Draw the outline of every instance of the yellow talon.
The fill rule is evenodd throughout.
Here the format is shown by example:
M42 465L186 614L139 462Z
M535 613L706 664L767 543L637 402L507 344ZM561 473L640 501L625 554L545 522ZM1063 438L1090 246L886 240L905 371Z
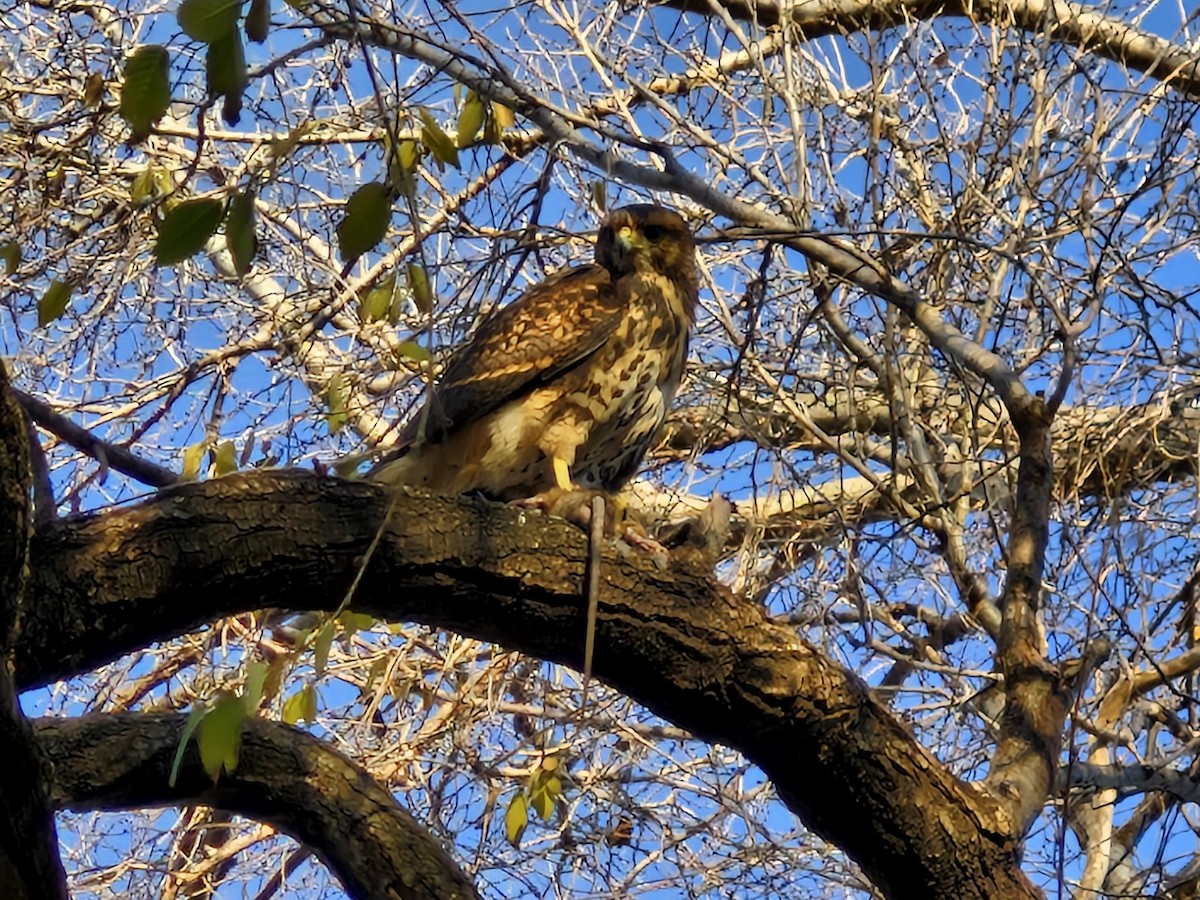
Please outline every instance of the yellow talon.
M572 483L567 462L560 457L553 457L553 469L556 483L559 488L564 491L571 491L574 487Z

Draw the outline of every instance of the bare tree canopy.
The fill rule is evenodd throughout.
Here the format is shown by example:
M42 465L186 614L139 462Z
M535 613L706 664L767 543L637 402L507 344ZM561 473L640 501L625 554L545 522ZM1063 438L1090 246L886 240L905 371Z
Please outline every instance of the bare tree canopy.
M1195 673L1200 664L1196 553L1200 256L1200 34L1187 12L1165 4L668 1L664 3L378 4L316 0L174 0L169 4L0 0L0 341L0 894L17 898L102 897L1190 897L1200 892ZM659 555L615 538L594 549L577 526L526 508L376 485L356 475L396 441L448 357L483 315L565 265L586 261L605 210L648 201L678 209L697 238L702 290L686 373L662 437L620 503L667 548ZM584 691L585 584L598 571L594 690Z

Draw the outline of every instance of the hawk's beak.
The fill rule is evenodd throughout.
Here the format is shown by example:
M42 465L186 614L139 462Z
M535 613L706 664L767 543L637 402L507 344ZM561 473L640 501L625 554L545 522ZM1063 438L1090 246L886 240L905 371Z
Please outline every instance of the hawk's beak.
M619 229L614 236L613 249L614 260L620 269L627 268L637 250L645 247L645 240L640 233L630 226L624 226Z

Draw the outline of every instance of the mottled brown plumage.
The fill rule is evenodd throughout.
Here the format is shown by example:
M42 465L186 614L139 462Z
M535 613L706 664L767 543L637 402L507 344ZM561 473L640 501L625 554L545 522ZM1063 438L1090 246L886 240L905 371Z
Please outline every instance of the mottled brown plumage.
M558 272L486 318L469 341L452 355L425 411L412 418L402 433L400 444L369 476L382 483L420 485L440 493L479 491L495 499L516 500L575 486L615 492L631 478L659 431L682 375L698 289L693 238L684 220L674 211L651 205L636 205L613 211L599 230L594 264ZM424 420L424 440L417 439Z

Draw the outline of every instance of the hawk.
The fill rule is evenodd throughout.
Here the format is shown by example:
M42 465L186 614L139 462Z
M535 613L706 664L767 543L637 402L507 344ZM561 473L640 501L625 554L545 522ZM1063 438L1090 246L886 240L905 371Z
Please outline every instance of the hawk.
M439 493L479 492L492 499L507 501L554 496L581 489L617 492L633 475L659 432L681 380L698 294L694 239L684 219L673 210L643 203L612 211L599 229L593 264L564 269L524 292L519 298L485 318L469 341L452 354L428 402L401 432L399 444L368 476L381 483L421 486Z

